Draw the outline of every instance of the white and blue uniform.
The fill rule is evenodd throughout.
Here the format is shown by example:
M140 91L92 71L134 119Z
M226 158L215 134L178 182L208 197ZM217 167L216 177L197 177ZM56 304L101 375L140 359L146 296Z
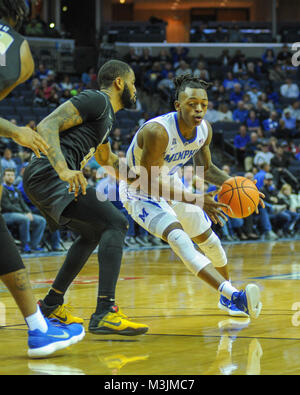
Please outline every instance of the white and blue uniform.
M120 198L124 206L135 221L154 235L161 237L164 231L171 223L180 222L185 232L192 238L204 233L211 225L211 221L200 207L193 205L191 210L190 204L175 201L167 202L163 197L158 200L132 188L126 182L120 181ZM163 174L163 178L168 177L180 187L180 189L186 189L176 172L187 163L204 144L207 139L208 133L208 128L205 120L197 127L195 137L188 140L181 134L178 123L177 112L171 112L147 121L136 133L128 150L126 155L128 167L138 175L142 154L142 150L137 143L137 137L139 132L146 124L153 123L158 123L162 125L168 134L169 138L168 144L164 155Z

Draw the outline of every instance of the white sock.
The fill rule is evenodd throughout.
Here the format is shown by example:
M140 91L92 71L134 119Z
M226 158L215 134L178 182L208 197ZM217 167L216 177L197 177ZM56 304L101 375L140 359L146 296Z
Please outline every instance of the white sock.
M28 326L30 331L35 331L33 330L39 329L41 332L46 333L48 329L48 326L40 310L39 306L37 306L37 312L25 318L25 320Z
M236 288L232 286L232 284L228 281L224 281L217 290L224 296L230 300L231 300L232 294L235 292L239 292Z

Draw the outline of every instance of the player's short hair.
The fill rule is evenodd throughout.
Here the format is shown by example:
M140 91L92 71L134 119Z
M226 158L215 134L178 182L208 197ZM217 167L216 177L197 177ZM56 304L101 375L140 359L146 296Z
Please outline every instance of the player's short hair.
M187 87L207 90L212 84L201 79L193 76L192 74L185 74L178 77L174 78L175 92L175 100L179 100L178 99L180 92L183 92L186 88Z
M20 27L23 21L27 16L29 12L28 6L24 0L0 0L0 17L1 19L5 19L7 22L10 18L11 19L15 22L16 22L16 27L15 25L16 30Z
M111 86L116 78L120 77L124 77L132 70L130 66L126 63L122 61L113 59L105 63L100 69L98 73L98 82L100 89L103 88L107 88Z

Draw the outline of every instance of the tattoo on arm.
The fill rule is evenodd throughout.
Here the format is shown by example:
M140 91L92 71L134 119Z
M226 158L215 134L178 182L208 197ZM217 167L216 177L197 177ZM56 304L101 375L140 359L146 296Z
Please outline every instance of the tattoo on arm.
M23 270L17 271L15 274L15 282L16 288L20 291L24 291L31 288L27 271L25 269Z
M58 174L63 170L67 169L68 167L60 146L60 140L59 133L65 130L69 129L82 123L82 119L78 111L74 105L69 101L60 106L55 110L38 125L37 130L38 132L44 139L48 144L50 148L48 152L48 158L50 162Z

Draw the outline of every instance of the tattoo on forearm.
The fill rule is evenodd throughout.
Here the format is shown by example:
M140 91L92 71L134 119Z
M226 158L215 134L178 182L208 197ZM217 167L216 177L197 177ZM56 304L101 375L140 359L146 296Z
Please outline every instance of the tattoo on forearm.
M82 123L82 119L80 115L75 108L69 101L59 107L39 124L37 129L39 133L45 140L48 144L50 148L48 151L48 158L50 162L54 168L58 173L63 169L67 168L67 164L63 154L61 150L59 132L69 129Z

